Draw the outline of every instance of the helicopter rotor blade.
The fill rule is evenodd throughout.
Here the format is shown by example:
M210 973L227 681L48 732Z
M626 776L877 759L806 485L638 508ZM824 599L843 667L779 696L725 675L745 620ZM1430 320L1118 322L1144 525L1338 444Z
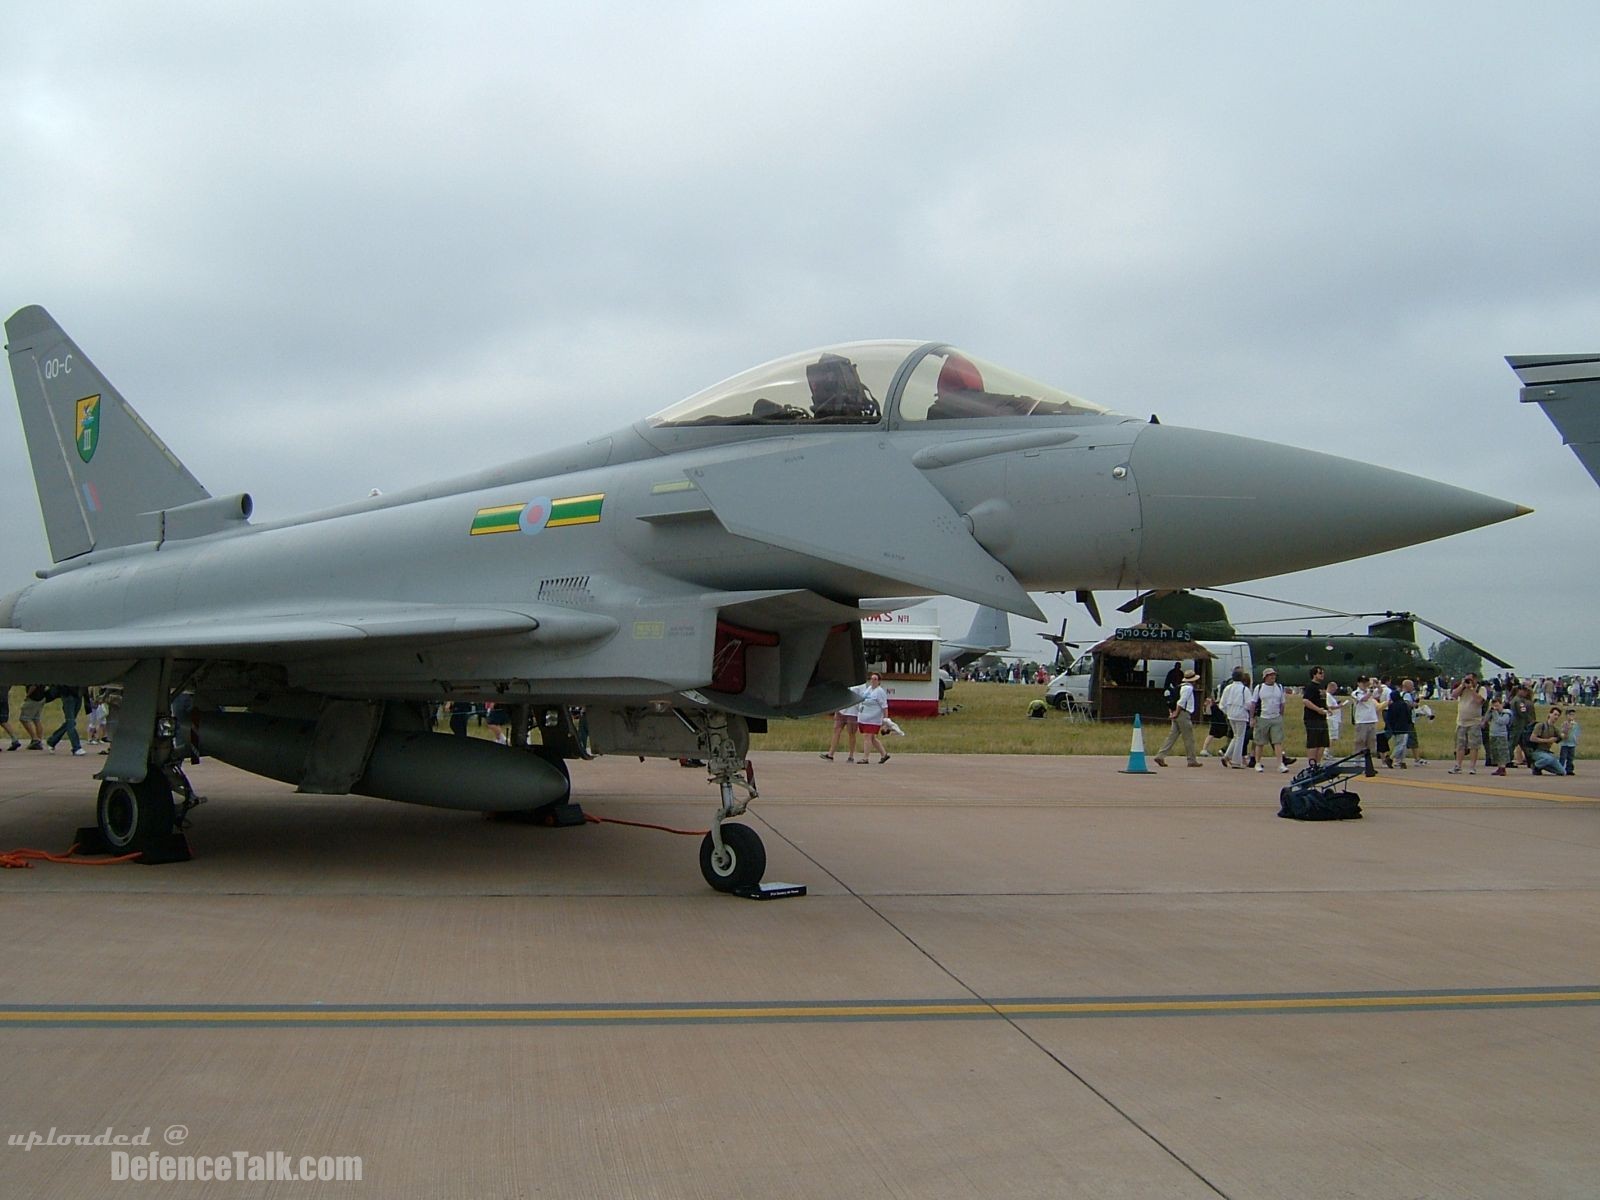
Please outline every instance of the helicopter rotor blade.
M1308 620L1313 620L1318 618L1310 618L1303 616L1259 619L1234 623L1237 628L1241 628L1258 625L1280 623L1294 623L1303 624Z
M1504 669L1511 670L1513 665L1463 637L1439 625L1410 613L1394 615L1407 617L1455 642Z
M1137 594L1128 601L1117 607L1116 611L1127 614L1131 614L1149 600L1173 594L1178 589L1154 589Z
M1349 617L1371 614L1353 614L1346 612L1286 599L1224 588L1208 588L1203 590L1288 605L1336 617Z
M1425 626L1463 646L1481 658L1486 658L1495 665L1511 671L1513 665L1474 642L1467 642L1467 638L1462 637L1416 613L1358 613L1354 616L1381 616L1392 621L1413 621L1420 626Z
M1093 591L1085 589L1078 589L1075 593L1075 598L1079 603L1083 604L1092 620L1097 626L1103 623L1096 599Z

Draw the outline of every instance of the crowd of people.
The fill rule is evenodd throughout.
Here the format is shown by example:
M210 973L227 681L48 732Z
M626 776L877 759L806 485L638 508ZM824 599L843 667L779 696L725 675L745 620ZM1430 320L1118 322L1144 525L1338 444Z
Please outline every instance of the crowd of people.
M97 746L109 743L121 692L119 687L92 688L36 684L24 685L17 720L23 736L19 737L11 722L11 688L0 684L0 731L6 740L0 748L6 751L26 750L55 752L64 740L73 756L83 756L89 753L84 744ZM44 706L58 700L61 707L61 721L48 735L43 728ZM79 727L80 716L86 716L86 731L81 733Z
M980 660L957 671L955 677L958 681L984 683L995 682L1019 685L1036 685L1048 683L1052 672L1046 667L1035 662L1005 661L984 662Z
M1490 701L1497 697L1507 703L1516 692L1526 688L1535 703L1593 707L1600 703L1600 675L1538 676L1524 679L1508 672L1492 678L1474 675ZM1448 698L1460 680L1452 677L1439 676L1424 685L1424 698Z
M1457 681L1437 679L1419 687L1415 680L1361 675L1347 694L1326 679L1322 667L1312 667L1300 690L1308 764L1319 767L1332 745L1341 739L1348 714L1353 745L1349 753L1364 756L1364 775L1375 777L1380 760L1386 769L1404 769L1428 761L1418 756L1417 721L1435 719L1432 698L1450 698L1458 704L1451 773L1476 774L1481 754L1494 775L1505 776L1509 769L1528 768L1535 774L1572 775L1581 732L1579 707L1595 701L1594 679L1571 678L1524 681L1508 676L1482 683L1474 673ZM1280 681L1275 666L1265 666L1258 684L1244 668L1237 668L1215 698L1203 699L1197 694L1198 674L1174 665L1163 684L1171 730L1153 761L1166 767L1165 756L1181 739L1189 766L1202 766L1214 741L1224 746L1218 759L1225 768L1263 770L1276 758L1278 772L1287 773L1296 759L1288 755L1284 727L1288 690ZM1194 723L1205 716L1207 735L1197 752L1194 740ZM1557 698L1540 718L1541 695Z

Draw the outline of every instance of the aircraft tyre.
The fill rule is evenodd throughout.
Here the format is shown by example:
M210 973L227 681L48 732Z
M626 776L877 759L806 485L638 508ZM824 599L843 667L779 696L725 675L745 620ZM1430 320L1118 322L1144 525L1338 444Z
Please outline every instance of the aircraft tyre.
M758 834L748 826L736 823L723 823L720 830L726 855L719 861L711 834L706 834L700 847L700 865L705 880L713 889L723 892L731 892L739 888L752 887L760 883L766 869L766 856L764 846Z
M141 782L109 781L102 782L97 799L97 827L113 854L122 854L142 850L168 838L174 832L175 814L171 784L163 774L152 772Z

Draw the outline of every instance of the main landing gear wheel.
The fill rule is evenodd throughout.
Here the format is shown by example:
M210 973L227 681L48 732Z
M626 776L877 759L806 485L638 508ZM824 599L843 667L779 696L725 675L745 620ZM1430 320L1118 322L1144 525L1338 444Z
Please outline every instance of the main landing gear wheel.
M722 846L720 854L711 833L706 834L700 847L700 865L705 880L713 889L723 892L732 892L740 888L753 887L760 883L766 869L766 853L761 839L755 831L746 825L735 823L721 823L720 828Z
M170 837L174 832L175 813L171 783L163 774L154 771L138 783L107 780L100 785L97 803L97 824L102 837L116 855L142 850Z

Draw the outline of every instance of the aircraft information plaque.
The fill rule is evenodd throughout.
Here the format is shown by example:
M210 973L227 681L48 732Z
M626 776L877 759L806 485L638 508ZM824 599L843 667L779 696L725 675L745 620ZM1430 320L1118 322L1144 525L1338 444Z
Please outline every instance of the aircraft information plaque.
M801 884L774 882L767 882L748 887L735 888L732 894L745 898L763 900L806 896L808 886Z

